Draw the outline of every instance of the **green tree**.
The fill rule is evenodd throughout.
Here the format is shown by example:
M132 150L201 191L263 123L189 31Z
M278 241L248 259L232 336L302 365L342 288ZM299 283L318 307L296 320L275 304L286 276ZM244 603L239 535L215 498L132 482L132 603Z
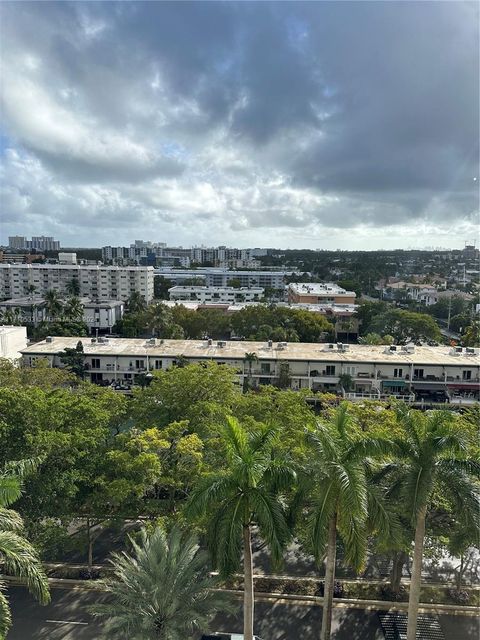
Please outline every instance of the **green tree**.
M49 289L45 294L44 299L45 299L47 312L51 320L58 316L62 313L63 308L63 304L59 295L57 291L53 289Z
M207 554L199 549L196 537L191 534L182 534L176 527L167 535L159 526L149 533L142 528L138 541L129 537L133 552L113 553L111 561L114 575L103 583L109 597L109 602L90 608L93 615L106 619L106 636L112 638L127 638L131 640L184 640L207 631L209 622L217 612L229 609L224 596L211 590L217 584L207 573Z
M75 296L71 296L66 302L63 310L64 314L69 320L78 321L83 320L83 312L84 308L80 298Z
M466 347L480 347L480 321L473 321L471 325L467 327L463 336L462 340L462 344Z
M126 308L129 313L136 313L141 312L146 310L146 304L145 299L139 292L135 291L130 294L130 295L126 303Z
M248 376L247 380L248 380L247 384L243 384L245 389L252 386L253 377L252 376L252 368L254 363L258 361L258 355L254 352L246 352L244 356L244 361L248 366Z
M275 460L273 453L278 430L275 426L260 426L249 431L234 418L230 416L222 433L226 452L227 468L206 478L192 494L187 512L192 517L208 514L209 522L209 545L214 565L219 568L221 576L228 576L238 569L243 549L244 587L244 640L253 640L254 599L252 547L252 528L256 526L262 539L269 546L274 562L280 562L283 549L289 537L289 532L282 503L277 492L291 487L296 479L291 468Z
M413 342L417 344L424 342L441 342L441 335L439 327L433 318L427 314L412 312L395 308L391 308L373 319L370 325L370 331L377 333L388 334L393 336L396 344L405 344L409 342Z
M80 294L80 284L78 280L78 278L74 277L69 281L68 281L65 288L68 295L72 297L78 297Z
M168 290L175 285L173 281L161 276L154 276L154 298L159 299L168 300L169 298Z
M435 490L445 496L456 506L457 513L461 512L469 524L468 528L479 528L478 480L480 473L478 458L473 459L469 458L469 436L452 414L445 412L437 411L430 414L404 408L397 415L404 432L401 437L395 437L391 440L396 447L396 458L388 465L388 474L390 481L390 496L393 501L400 499L415 531L412 572L409 598L407 640L416 640L416 634L421 582L421 577L426 521Z
M326 561L321 640L330 640L336 556L337 532L341 537L345 552L345 563L358 570L363 566L366 554L369 516L374 529L378 529L383 536L394 537L394 529L385 509L378 491L368 484L369 456L381 452L384 443L381 439L365 436L361 437L352 419L347 403L342 403L336 410L330 421L319 422L309 437L312 449L311 471L314 484L313 495L314 505L310 521L311 542L317 561L322 561L326 547Z
M82 341L79 340L75 348L70 348L66 347L63 351L58 353L61 363L64 364L66 369L82 379L85 377L85 361L84 350Z
M241 280L237 278L233 278L229 280L228 279L227 286L232 287L237 289L241 288Z
M24 579L29 590L41 604L46 605L50 600L48 585L48 580L36 551L24 536L24 527L22 519L17 512L8 508L21 497L22 489L22 479L33 465L30 460L4 465L0 473L0 557L2 561L2 569L9 575L14 575ZM0 576L0 640L4 640L11 625L11 616L7 598L2 591L6 587Z

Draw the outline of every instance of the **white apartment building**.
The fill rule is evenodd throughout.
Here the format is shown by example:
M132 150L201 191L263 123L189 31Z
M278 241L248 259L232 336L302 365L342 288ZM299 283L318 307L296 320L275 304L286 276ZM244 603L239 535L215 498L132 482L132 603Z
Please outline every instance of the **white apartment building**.
M125 306L123 301L114 300L99 302L95 302L86 299L82 299L83 310L83 321L92 333L96 330L105 331L111 331L116 323L121 320L123 316Z
M202 304L217 303L233 304L237 302L258 302L264 297L264 289L260 287L247 288L195 286L174 286L168 290L170 300L177 301L196 301Z
M26 327L22 326L12 326L4 325L0 327L0 357L15 362L19 360L22 356L21 351L26 348L28 343L27 336Z
M208 267L202 267L195 269L176 269L168 267L161 267L154 270L155 275L161 276L174 282L180 284L186 280L201 278L204 280L206 286L223 287L229 286L230 280L239 280L241 287L256 287L269 288L279 290L285 290L285 277L298 272L294 271L282 271L230 270Z
M148 304L153 299L154 289L154 276L153 267L129 267L86 265L32 264L0 264L0 299L22 298L31 295L31 288L35 287L34 291L36 295L43 296L49 289L54 289L61 295L66 295L68 284L75 280L79 283L80 296L102 301L115 300L127 300L134 291L140 293Z
M111 338L89 339L74 337L52 337L22 349L24 366L30 366L37 358L47 358L52 366L62 366L58 353L67 347L74 348L79 340L83 341L86 370L89 378L94 383L128 386L133 384L137 375L167 369L175 365L180 354L190 363L210 361L222 365L231 366L237 373L240 384L247 380L253 385L276 384L282 371L284 379L287 372L289 386L293 389L309 389L313 391L341 391L349 400L380 399L398 397L410 402L447 402L466 405L478 402L480 391L480 349L440 346L407 347L307 343L195 340L133 339ZM246 358L246 353L256 353L257 361L252 365ZM348 390L343 389L346 376L351 382Z

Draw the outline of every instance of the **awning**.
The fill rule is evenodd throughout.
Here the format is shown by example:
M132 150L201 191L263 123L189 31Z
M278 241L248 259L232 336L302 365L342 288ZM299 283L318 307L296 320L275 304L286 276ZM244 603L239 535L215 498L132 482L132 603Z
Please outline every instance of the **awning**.
M446 391L446 386L444 382L425 384L414 382L412 383L414 391L430 391L434 392L439 391Z
M480 383L469 384L455 383L448 383L447 385L449 389L455 389L468 390L473 392L479 389L480 389Z
M406 382L404 380L398 379L400 380L390 380L382 381L382 386L385 388L403 388L406 386Z

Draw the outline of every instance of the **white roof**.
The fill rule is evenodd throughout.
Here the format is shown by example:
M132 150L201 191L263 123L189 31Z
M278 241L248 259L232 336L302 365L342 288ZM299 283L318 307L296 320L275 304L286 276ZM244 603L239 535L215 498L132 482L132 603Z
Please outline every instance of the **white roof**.
M403 352L385 353L385 345L350 345L347 351L328 350L327 345L322 343L288 343L286 347L279 348L280 343L274 342L272 347L268 347L268 342L240 341L227 341L222 348L215 339L209 347L207 340L157 340L154 346L150 345L146 339L130 338L109 338L107 343L92 343L88 337L54 337L52 342L41 341L22 350L22 354L41 355L54 355L68 347L73 349L80 339L84 346L84 351L87 355L176 357L180 354L197 359L229 359L242 360L246 352L255 352L260 360L280 359L294 361L304 361L360 363L384 363L439 365L480 366L480 355L464 356L452 355L450 346L423 346L415 347L414 353Z

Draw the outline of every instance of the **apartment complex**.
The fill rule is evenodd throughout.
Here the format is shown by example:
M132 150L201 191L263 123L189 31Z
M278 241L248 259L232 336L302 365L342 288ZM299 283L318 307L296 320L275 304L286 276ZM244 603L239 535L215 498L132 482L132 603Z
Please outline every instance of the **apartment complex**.
M222 287L192 286L174 286L168 290L170 300L179 301L197 301L202 304L217 303L233 304L237 302L258 302L264 297L264 289L259 287L246 288Z
M51 318L48 311L48 307L47 303L43 297L29 296L29 297L0 301L0 312L2 316L19 321L23 324L30 325L36 327L43 322L57 320L60 318ZM104 301L93 301L87 298L80 298L80 302L83 308L83 316L81 319L92 332L98 329L100 331L111 331L115 324L121 320L123 316L125 306L123 301L114 300Z
M225 246L213 247L195 247L191 248L177 247L169 247L164 243L157 243L137 240L129 246L118 247L106 246L102 248L102 261L117 264L146 264L151 265L160 264L164 266L176 266L188 268L192 262L200 264L209 263L214 266L228 268L256 268L261 264L256 258L265 255L269 252L265 249L247 249L229 248Z
M60 242L51 237L43 236L33 236L31 240L27 240L26 237L20 236L12 236L8 238L9 242L8 247L12 249L22 250L25 249L29 250L33 249L43 251L58 251L60 248Z
M129 267L65 264L0 264L0 299L7 299L24 298L34 292L37 296L42 296L50 289L56 290L60 295L66 295L70 283L74 280L79 284L80 296L102 301L115 300L127 300L134 291L142 295L148 304L153 298L154 290L154 275L152 267Z
M131 386L138 375L167 369L175 365L180 355L191 363L212 362L233 367L241 384L248 379L252 385L277 384L281 375L292 389L309 389L313 391L342 391L350 400L377 399L396 397L412 402L426 401L468 405L479 400L480 357L478 349L457 347L372 346L362 345L285 343L237 341L138 339L105 338L89 339L74 337L52 337L21 350L25 366L30 366L38 358L47 358L52 366L62 366L58 353L68 347L73 349L79 340L83 341L86 372L91 381L99 384L126 387ZM246 353L255 353L257 360L253 365L246 360ZM349 390L342 389L346 376L351 383Z
M290 283L287 290L288 296L288 301L293 303L314 304L354 304L356 297L355 292L347 291L333 283Z
M161 276L172 281L176 284L182 284L186 280L190 280L194 279L203 281L206 286L225 287L233 280L237 280L241 287L257 287L274 289L283 291L285 287L285 277L292 275L296 271L281 271L234 270L204 267L190 270L186 269L174 269L166 267L155 268L155 275Z

